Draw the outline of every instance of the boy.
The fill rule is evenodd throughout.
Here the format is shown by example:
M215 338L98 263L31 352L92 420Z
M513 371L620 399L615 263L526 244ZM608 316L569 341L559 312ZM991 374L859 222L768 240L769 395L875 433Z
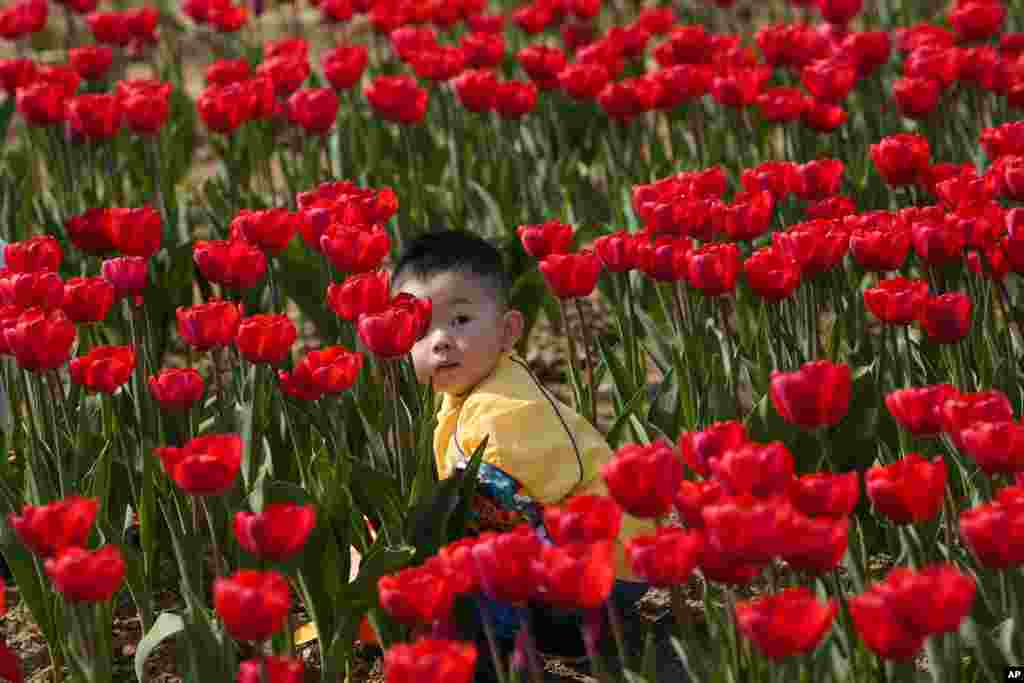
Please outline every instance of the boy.
M527 521L543 534L542 515L544 505L558 504L577 494L607 494L600 469L613 455L600 433L584 418L552 396L531 373L526 363L513 352L524 328L523 314L508 307L509 282L499 252L484 240L467 232L446 231L426 234L411 241L392 272L392 289L431 299L433 308L429 331L411 350L418 381L431 384L442 397L434 435L435 462L441 479L452 475L487 437L474 509L476 531L503 531ZM617 580L613 600L617 603L634 603L646 591L646 584L635 581L625 562L621 541L638 533L649 533L654 529L646 522L624 515L617 556ZM507 605L485 604L503 641L514 637L519 624ZM544 650L545 615L535 613L540 647ZM579 640L576 620L569 637Z

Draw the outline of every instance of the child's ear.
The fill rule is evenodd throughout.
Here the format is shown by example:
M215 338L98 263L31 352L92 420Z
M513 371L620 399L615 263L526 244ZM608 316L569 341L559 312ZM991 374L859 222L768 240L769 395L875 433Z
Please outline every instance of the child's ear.
M511 350L519 340L523 333L525 324L525 320L523 315L520 311L512 309L505 312L502 323L503 329L502 350L505 351Z

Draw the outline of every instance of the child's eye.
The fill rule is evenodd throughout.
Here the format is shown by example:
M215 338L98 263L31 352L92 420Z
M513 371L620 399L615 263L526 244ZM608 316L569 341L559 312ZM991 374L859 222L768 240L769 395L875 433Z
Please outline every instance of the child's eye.
M453 318L453 324L457 326L465 325L471 320L470 316L466 315L458 315Z

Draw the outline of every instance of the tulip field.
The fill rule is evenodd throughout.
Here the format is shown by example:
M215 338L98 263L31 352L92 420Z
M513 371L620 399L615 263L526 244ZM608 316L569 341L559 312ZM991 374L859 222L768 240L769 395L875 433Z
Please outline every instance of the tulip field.
M291 683L302 681L473 681L561 681L525 622L510 657L491 642L459 639L477 596L581 610L588 661L576 670L599 681L664 681L666 669L703 683L1008 681L1024 654L1024 0L292 0L152 0L0 0L0 389L0 552L10 572L1 596L0 681ZM616 454L602 472L610 497L581 496L544 509L545 540L528 527L465 537L475 476L437 481L432 441L437 396L416 381L409 351L431 322L431 300L390 292L388 269L409 238L436 228L467 228L497 245L513 281L511 302L527 319L518 352L536 366L538 338L557 341L557 360L544 374L577 411L597 425ZM612 608L613 552L623 513L655 520L657 531L626 543L626 558L664 612L656 625ZM46 650L30 656L18 645L29 628Z

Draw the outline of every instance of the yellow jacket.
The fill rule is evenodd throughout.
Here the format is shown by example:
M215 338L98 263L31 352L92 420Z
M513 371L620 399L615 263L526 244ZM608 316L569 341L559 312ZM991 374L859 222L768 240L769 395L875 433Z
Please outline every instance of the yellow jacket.
M614 454L600 433L583 417L550 394L531 373L523 360L511 353L502 355L494 371L463 397L444 393L434 434L434 450L439 477L445 478L469 458L486 436L487 442L482 461L490 466L481 472L481 482L499 502L491 507L489 519L483 521L482 528L500 526L504 518L510 527L522 520L518 515L493 509L498 506L523 511L535 503L537 507L560 503L571 496L583 494L608 495L600 469ZM654 533L652 522L624 515L617 553L617 576L628 580L634 578L624 557L622 543L638 533Z

